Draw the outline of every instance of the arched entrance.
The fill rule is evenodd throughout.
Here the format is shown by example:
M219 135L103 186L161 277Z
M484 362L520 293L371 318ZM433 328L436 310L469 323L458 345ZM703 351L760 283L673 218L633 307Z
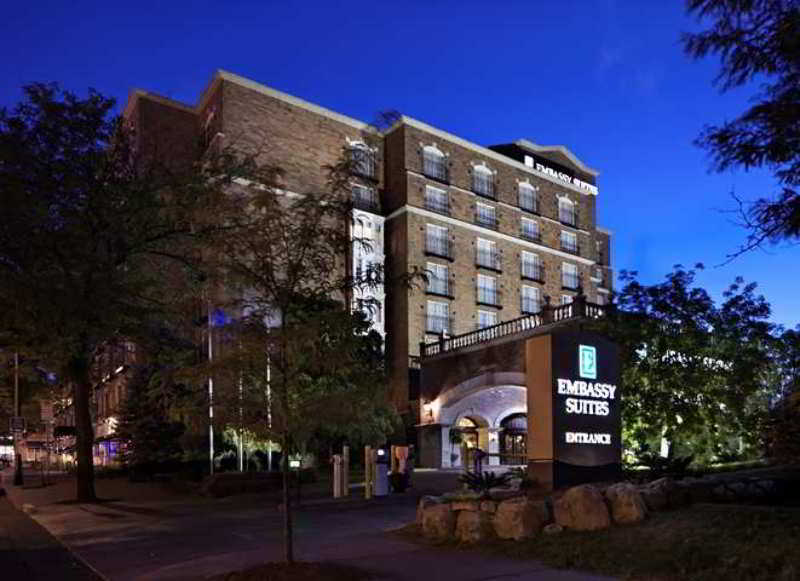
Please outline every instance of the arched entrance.
M521 465L527 463L527 416L523 413L517 413L508 416L499 424L502 429L500 440L500 451L501 463L505 465Z

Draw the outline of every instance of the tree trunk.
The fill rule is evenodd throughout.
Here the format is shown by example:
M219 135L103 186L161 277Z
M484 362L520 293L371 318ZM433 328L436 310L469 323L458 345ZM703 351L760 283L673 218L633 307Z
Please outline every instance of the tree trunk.
M77 480L77 501L82 502L91 502L96 501L94 482L93 455L94 434L90 409L92 388L86 360L73 360L73 388L74 396L73 400L76 432Z
M289 441L288 434L284 433L283 441L282 470L283 494L284 516L284 531L285 561L288 563L294 563L293 546L293 537L291 513L290 477L289 468Z

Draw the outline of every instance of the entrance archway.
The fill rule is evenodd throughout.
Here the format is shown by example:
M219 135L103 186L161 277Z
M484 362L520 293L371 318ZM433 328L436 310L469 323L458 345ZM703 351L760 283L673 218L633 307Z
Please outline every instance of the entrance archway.
M507 416L500 424L502 430L500 440L500 453L501 463L505 465L521 465L526 463L527 459L527 416L523 413L518 413Z

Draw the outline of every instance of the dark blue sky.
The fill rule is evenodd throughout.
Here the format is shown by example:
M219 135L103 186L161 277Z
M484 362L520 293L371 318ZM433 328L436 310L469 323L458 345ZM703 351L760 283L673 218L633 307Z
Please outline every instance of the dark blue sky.
M733 208L730 191L747 196L774 191L775 183L766 172L709 174L706 154L691 144L704 124L732 118L744 109L753 90L743 89L723 96L710 84L717 70L716 61L691 62L682 54L679 33L697 25L685 16L682 0L650 2L597 0L546 2L289 2L243 1L145 2L9 2L0 25L0 106L17 102L23 83L54 80L80 93L90 86L118 99L122 107L131 87L145 88L193 104L217 68L222 68L359 119L371 121L379 110L393 109L483 145L525 138L543 144L565 144L588 165L599 169L598 223L615 231L613 258L616 269L637 269L645 283L661 280L674 264L703 262L710 267L722 263L746 236L722 210ZM706 269L698 282L718 297L738 273L756 282L773 307L773 320L788 326L800 324L800 295L794 287L800 277L800 247L752 253L722 267Z

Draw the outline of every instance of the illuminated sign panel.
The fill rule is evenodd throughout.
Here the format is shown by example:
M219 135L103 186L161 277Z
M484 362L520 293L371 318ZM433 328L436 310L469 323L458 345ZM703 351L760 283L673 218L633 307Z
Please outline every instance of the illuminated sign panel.
M552 334L552 380L553 454L555 463L554 480L556 486L584 482L611 479L618 475L621 467L621 430L618 350L616 345L603 336L582 332L571 331Z

